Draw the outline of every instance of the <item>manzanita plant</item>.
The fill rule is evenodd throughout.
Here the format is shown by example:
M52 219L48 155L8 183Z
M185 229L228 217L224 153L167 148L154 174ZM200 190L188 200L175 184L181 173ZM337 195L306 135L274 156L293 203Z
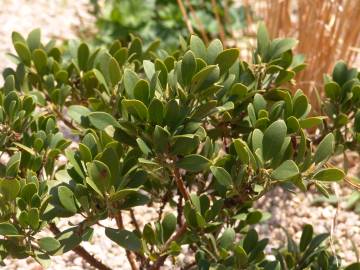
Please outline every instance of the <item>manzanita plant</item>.
M324 76L324 87L326 98L322 103L322 111L328 116L320 132L319 140L327 133L334 132L337 147L335 152L343 155L345 172L349 169L349 163L347 154L349 151L358 154L360 153L360 86L359 73L357 69L348 67L343 61L339 61L334 68L331 76L329 75ZM349 183L351 185L357 189L347 198L347 208L354 208L355 212L359 213L360 209L360 183L358 178L352 177Z
M302 90L290 91L288 86L293 84L295 74L305 67L302 57L291 53L297 42L293 39L270 39L264 25L260 25L252 64L239 60L239 50L235 48L224 49L219 40L213 40L207 48L199 37L193 35L188 42L181 40L177 51L171 52L157 49L158 41L145 49L137 36L125 48L116 40L109 49L91 48L85 43L77 44L73 43L64 51L51 42L45 45L41 43L40 30L33 30L26 39L16 32L12 35L16 55L11 55L17 65L15 69L7 68L3 73L5 82L0 94L1 161L0 170L0 259L32 257L44 266L48 265L50 257L73 250L98 269L110 269L79 246L82 242L91 240L94 226L105 219L115 219L117 227L105 227L106 236L124 249L132 269L160 269L169 258L176 264L179 253L186 252L193 260L187 265L182 265L182 269L343 269L338 256L327 249L325 241L329 234L314 235L311 225L305 225L299 245L289 237L287 246L271 251L266 249L269 239L261 239L256 230L256 224L265 220L267 215L254 208L253 203L277 185L291 191L306 191L311 187L328 196L328 182L343 180L345 174L341 169L326 167L327 160L334 154L336 134L330 132L315 146L306 129L315 128L323 123L324 116L308 116L312 108ZM135 213L138 206L156 208L158 216L146 223ZM81 217L77 223L62 231L56 225L59 219L75 216ZM123 215L131 216L133 227L123 223ZM358 269L359 265L355 263L345 269ZM53 235L43 236L49 228Z

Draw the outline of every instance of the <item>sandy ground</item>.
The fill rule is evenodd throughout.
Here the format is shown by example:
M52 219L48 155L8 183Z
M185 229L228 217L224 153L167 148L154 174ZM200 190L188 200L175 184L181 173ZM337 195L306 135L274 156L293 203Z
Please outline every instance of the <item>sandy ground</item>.
M354 246L360 247L360 216L345 209L345 198L351 192L349 188L337 185L332 186L339 196L339 205L324 203L320 205L313 204L314 200L319 194L309 193L305 194L301 193L295 195L284 192L279 188L274 190L259 203L260 208L271 213L272 217L268 223L259 227L260 231L264 236L269 237L273 247L278 247L286 238L281 226L285 228L298 240L300 236L302 226L307 223L314 224L316 233L327 232L332 232L332 246L346 263L356 260ZM17 31L25 35L32 29L40 27L45 39L53 38L68 39L75 38L77 29L91 24L93 19L88 13L87 0L2 0L0 10L0 71L11 63L5 58L5 53L12 50L11 37L11 31ZM103 227L96 226L93 240L82 244L86 249L114 269L129 269L124 250L114 244L106 238ZM51 270L64 270L91 269L91 267L71 251L62 256L53 257ZM31 259L25 260L7 260L7 266L1 269L10 270L21 269L34 270L42 269ZM137 207L136 214L143 221L153 220L155 214L154 210L143 207ZM359 162L354 158L352 162L354 166L352 173L356 173ZM103 221L102 225L115 226L113 220ZM68 226L67 221L62 221L62 228ZM129 224L129 218L125 217L125 223ZM335 220L336 225L332 226Z
M0 70L12 63L6 58L5 53L13 50L11 39L11 32L16 31L26 36L32 29L40 28L45 42L51 38L64 39L71 39L76 38L76 30L91 24L94 18L88 12L88 0L1 0L0 7Z

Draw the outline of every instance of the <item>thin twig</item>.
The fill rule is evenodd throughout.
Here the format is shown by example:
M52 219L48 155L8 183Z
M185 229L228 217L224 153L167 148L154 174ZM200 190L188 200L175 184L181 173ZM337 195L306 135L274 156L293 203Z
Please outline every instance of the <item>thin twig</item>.
M339 200L338 187L336 186L334 186L334 192L337 198L336 209L335 214L333 218L331 226L330 241L330 247L332 251L335 258L336 264L336 265L340 266L338 259L338 258L336 255L336 250L334 246L334 237L336 229L337 223L337 219L340 208L339 205Z
M190 198L189 194L186 188L182 178L180 172L178 168L175 168L174 171L174 176L176 184L180 192L185 200L189 200Z
M160 222L162 218L163 212L167 202L168 202L169 198L171 193L170 190L166 192L162 199L162 200L158 213L158 222Z
M215 0L211 0L211 3L214 15L217 22L220 38L222 42L224 47L226 47L226 40L225 33L221 20L220 16L217 9L217 4Z
M184 6L182 2L182 0L177 0L177 2L183 17L186 25L190 34L194 34L194 30L193 30L191 22L188 17Z
M81 257L88 263L92 266L98 269L103 270L111 270L111 268L110 268L102 263L102 262L98 260L81 246L79 245L72 250ZM49 226L50 231L56 236L60 234L61 232L54 223L50 223Z
M132 270L137 270L139 269L136 262L136 258L135 254L131 251L126 249L126 255L127 257ZM122 217L120 210L118 213L116 213L114 217L117 225L119 229L124 229L124 225Z
M130 215L132 222L132 223L137 231L140 232L140 228L135 216L134 211L133 209L130 209Z
M173 174L178 190L181 195L180 198L183 197L186 201L190 200L190 196L186 188L180 173L179 168L175 167L174 170ZM163 250L165 250L169 247L172 242L177 240L186 232L187 228L187 223L183 223L176 232L165 244ZM168 256L168 254L164 254L164 255L159 256L150 269L151 270L159 270L162 265L163 265L165 261Z
M180 226L184 225L183 224L182 216L183 210L183 205L182 200L183 202L183 197L181 193L179 192L178 191L179 195L177 206L177 224Z
M164 246L164 250L165 250L169 247L172 242L177 240L183 236L187 229L187 225L185 224L183 225L182 225L172 237L166 242ZM168 256L168 254L165 254L161 256L157 258L157 259L151 267L150 270L159 270L162 265L163 265L165 261Z
M67 126L72 129L80 131L78 130L81 130L70 121L65 118L62 113L57 110L57 109L53 107L52 109L53 113L54 111L60 120L61 119L63 123Z
M186 0L186 3L190 10L191 15L194 19L196 23L197 24L201 35L206 45L209 43L209 39L208 39L204 25L200 19L197 15L194 9L189 0Z

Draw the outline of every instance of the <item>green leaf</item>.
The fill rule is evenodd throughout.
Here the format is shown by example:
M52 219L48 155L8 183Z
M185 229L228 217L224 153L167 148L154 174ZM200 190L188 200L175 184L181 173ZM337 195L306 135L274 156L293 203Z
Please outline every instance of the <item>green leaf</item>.
M136 73L133 71L129 69L125 69L124 74L124 83L125 91L128 97L130 98L134 98L134 88L137 83L139 79Z
M101 161L108 166L111 176L111 183L116 186L121 180L120 175L120 165L119 148L121 152L122 150L120 144L117 142L112 142L107 144L106 148L105 148L100 156L97 156L97 159Z
M221 106L216 107L216 111L218 112L222 112L229 111L233 109L234 109L234 103L230 101L227 102Z
M159 100L155 98L151 101L151 102L148 109L149 117L149 119L152 123L160 125L163 121L164 117L164 108L163 103Z
M223 51L223 47L222 43L219 39L215 39L211 41L207 49L207 61L209 64L213 64L217 56Z
M106 127L111 126L118 127L119 129L120 125L119 124L113 116L105 112L92 112L87 115L91 124L96 128L100 130L104 130Z
M160 126L156 125L154 130L153 137L154 147L155 151L162 153L166 151L168 147L169 143L170 133L165 129Z
M258 242L258 235L254 228L248 231L245 237L243 242L243 246L244 250L248 253L255 248L255 247Z
M17 42L27 43L26 42L26 41L23 36L19 33L15 31L13 31L12 34L12 36L11 36L13 44Z
M246 95L248 91L248 87L243 84L239 83L235 83L231 88L230 90L230 94L236 96L239 100L243 99Z
M199 172L207 169L209 166L211 162L206 158L200 155L196 154L191 154L193 155L188 155L183 158L176 163L177 167L184 169L188 171L195 172Z
M31 208L28 212L27 220L30 227L34 230L38 229L40 221L39 212L40 211L36 208Z
M200 58L205 59L207 54L207 50L204 43L203 42L198 36L192 35L190 39L190 47L191 51L195 54L196 57Z
M312 128L319 125L323 123L324 117L309 117L305 119L300 119L299 123L300 123L301 128L305 129L310 128Z
M88 62L90 54L90 50L87 44L83 43L81 43L78 48L77 55L78 65L81 71L82 70L86 70L86 69Z
M114 55L114 57L121 66L125 64L128 59L128 48L124 47L125 48L120 48Z
M150 80L152 80L153 77L156 71L155 72L155 67L154 63L149 60L144 60L143 63L144 73L145 71L146 77Z
M109 190L109 189L111 185L111 176L110 171L107 165L106 166L103 162L96 160L92 161L94 162L88 163L87 164L87 165L89 176L99 190L103 193Z
M132 232L125 230L119 230L110 228L106 227L108 228L105 228L105 233L107 237L120 246L128 250L139 252L141 251L142 245L141 240Z
M120 67L118 63L115 58L112 57L109 62L109 74L111 82L113 86L117 84L121 79L121 72Z
M137 138L136 141L140 149L145 155L145 156L149 156L147 155L151 154L151 150L147 145L141 138Z
M136 99L144 103L144 104L148 104L150 95L150 88L149 84L146 80L140 79L137 83L134 88L134 95L135 99Z
M233 228L226 228L220 238L217 240L220 247L225 249L229 249L232 245L233 246L236 234Z
M216 65L209 65L200 70L200 71L193 76L191 83L191 92L195 93L205 89L211 86L212 85L219 79L220 73L219 67Z
M182 78L184 85L188 85L191 81L192 78L196 71L196 67L197 67L195 58L194 54L190 51L187 51L183 57L181 65L181 72Z
M332 82L327 82L325 85L325 93L327 97L334 101L340 96L341 90L340 86L335 82L331 81Z
M12 178L17 176L20 164L21 156L21 152L17 152L12 156L11 157L7 163L6 168L6 177L10 177Z
M229 69L236 61L239 57L239 53L240 55L239 49L235 48L231 48L223 51L216 57L215 62L219 67L220 69L220 75L224 74L225 72L229 70Z
M54 255L60 255L73 249L81 243L82 238L79 236L77 231L75 231L75 228L70 228L62 232L56 237L59 242L60 242L61 246L56 252Z
M16 42L14 45L16 51L22 61L25 65L30 66L31 62L31 53L29 49L24 43L20 42Z
M128 197L126 200L124 200L120 206L121 209L127 209L147 204L150 202L150 198L148 195L141 192L137 192Z
M357 111L355 115L354 126L354 131L360 133L360 110L358 111Z
M171 152L172 153L176 155L181 155L183 156L188 155L192 153L198 148L200 141L198 136L190 135L177 135L172 137L174 144L172 145Z
M321 181L339 181L343 179L345 177L345 173L341 170L336 168L325 168L327 169L322 169L315 173L312 177L313 179Z
M333 75L333 80L339 84L341 86L345 84L348 81L356 77L357 75L357 70L355 69L348 69L347 64L343 61L338 61L335 66L333 72L332 77Z
M32 30L29 34L27 38L27 44L31 51L36 50L34 49L40 48L41 44L41 31L38 27L37 29Z
M87 116L91 111L87 108L83 106L79 105L73 105L68 107L67 113L71 119L80 124L82 123L82 118Z
M287 180L299 174L299 169L294 161L290 160L286 160L277 168L271 173L271 177L278 180Z
M15 79L14 75L9 75L5 78L5 82L3 87L5 91L6 96L9 92L11 92L15 90Z
M64 208L70 212L75 214L77 211L77 205L76 207L74 192L73 194L72 190L65 186L60 186L58 189L58 197L61 204Z
M166 214L162 222L163 238L164 241L167 241L174 232L175 232L176 228L177 220L175 216L171 213L167 213L169 214Z
M270 40L268 32L264 23L262 22L261 22L258 27L257 34L257 49L259 52L262 58L264 58L267 53L268 49L270 45Z
M285 52L293 48L297 44L297 40L292 38L285 38L283 39L273 40L270 46L270 53L271 59L274 59L279 57Z
M19 235L19 233L15 226L7 222L2 222L4 223L0 223L0 235L7 236L15 236Z
M21 192L21 196L26 202L30 203L31 200L34 194L37 193L37 187L35 183L31 182L32 183L28 183L22 187Z
M232 184L232 178L231 176L224 168L220 167L211 166L210 169L212 173L215 177L219 184L223 186L228 187Z
M142 53L142 42L139 38L132 36L132 40L129 45L129 55L135 54L134 55L134 56L137 60L138 59L141 57Z
M286 136L287 132L287 127L284 121L282 120L278 120L274 122L265 130L263 140L263 156L264 160L268 160L274 158L279 152Z
M90 72L93 74L100 85L104 87L104 88L109 94L109 91L107 83L103 75L100 71L96 69L92 69Z
M293 115L298 118L300 118L307 112L309 104L308 101L307 97L304 95L299 95L295 100L293 106Z
M91 162L92 160L92 154L90 149L89 148L89 147L82 143L79 143L79 150L82 161L87 162Z
M51 252L57 250L61 246L60 242L56 239L52 237L43 237L38 240L38 245L39 243L40 248L48 252Z
M254 129L254 131L252 133L251 139L252 148L254 152L258 149L260 149L262 152L262 148L263 136L264 136L260 129Z
M306 224L303 229L303 230L300 241L299 247L301 252L305 251L305 250L310 243L312 239L313 235L313 227L311 225L307 224Z
M314 156L314 160L315 164L322 162L328 159L332 154L334 150L335 144L334 136L331 132L324 137L324 138L319 144L317 148Z
M40 73L38 74L43 74L46 72L47 66L47 56L45 51L41 49L35 49L33 52L33 61L37 71Z
M20 184L18 180L16 179L0 179L0 193L3 194L6 199L10 201L14 200L16 198L20 191Z
M124 107L129 113L143 121L146 121L149 115L148 114L148 110L144 103L138 100L134 99L130 100L126 99L123 99L121 103Z
M233 140L234 145L235 149L236 152L239 158L244 164L248 164L250 160L250 157L246 147L246 145L244 141L240 139L235 139L237 140Z
M135 189L124 189L117 191L114 193L110 194L109 199L112 202L123 200L129 197L134 195L134 194L138 193L139 189L137 188Z
M42 268L47 269L51 264L51 260L49 255L40 251L36 250L34 252L34 257L33 257L37 263L38 262L41 266Z
M296 133L300 128L300 124L297 118L293 116L289 116L291 117L287 118L286 123L288 130L289 133Z

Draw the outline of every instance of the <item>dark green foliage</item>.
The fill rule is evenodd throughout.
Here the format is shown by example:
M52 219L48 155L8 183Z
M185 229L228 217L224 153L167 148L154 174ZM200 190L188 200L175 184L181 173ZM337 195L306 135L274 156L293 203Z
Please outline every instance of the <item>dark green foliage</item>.
M0 167L0 234L4 236L0 241L0 259L10 256L18 258L31 256L44 265L48 255L61 254L75 248L81 241L90 239L93 225L106 218L115 218L119 228L105 228L106 236L127 250L129 254L135 253L144 269L160 267L167 256L175 256L182 252L182 246L189 244L195 250L194 265L200 269L310 269L340 269L334 256L328 252L324 244L328 234L313 236L312 228L306 225L299 247L290 238L287 250L281 247L273 252L275 259L270 262L266 257L268 240L259 237L253 225L265 220L267 215L253 208L251 204L276 186L304 190L314 185L327 196L327 182L340 180L345 176L341 170L324 166L334 151L335 140L332 134L325 137L315 150L307 129L317 127L324 119L319 116L309 116L310 106L301 89L293 93L285 86L302 67L293 66L292 48L296 42L291 39L269 40L265 27L261 26L258 35L258 45L252 64L240 60L237 48L224 50L219 40L212 41L208 47L197 36L192 36L188 44L172 54L157 50L154 46L144 50L140 39L134 38L125 48L116 40L109 49L91 49L84 43L70 46L64 53L52 44L40 44L38 31L32 32L27 41L18 34L13 34L18 61L16 69L7 68L4 72L5 83L0 93L1 152L10 156L9 161ZM122 223L122 214L132 212L136 206L156 207L161 203L158 220L129 232ZM37 236L39 232L59 218L69 217L80 213L84 218L82 222L62 232L54 238ZM162 210L165 205L178 210L163 215ZM75 146L70 147L69 135L74 137ZM60 162L59 155L66 156L66 162Z

